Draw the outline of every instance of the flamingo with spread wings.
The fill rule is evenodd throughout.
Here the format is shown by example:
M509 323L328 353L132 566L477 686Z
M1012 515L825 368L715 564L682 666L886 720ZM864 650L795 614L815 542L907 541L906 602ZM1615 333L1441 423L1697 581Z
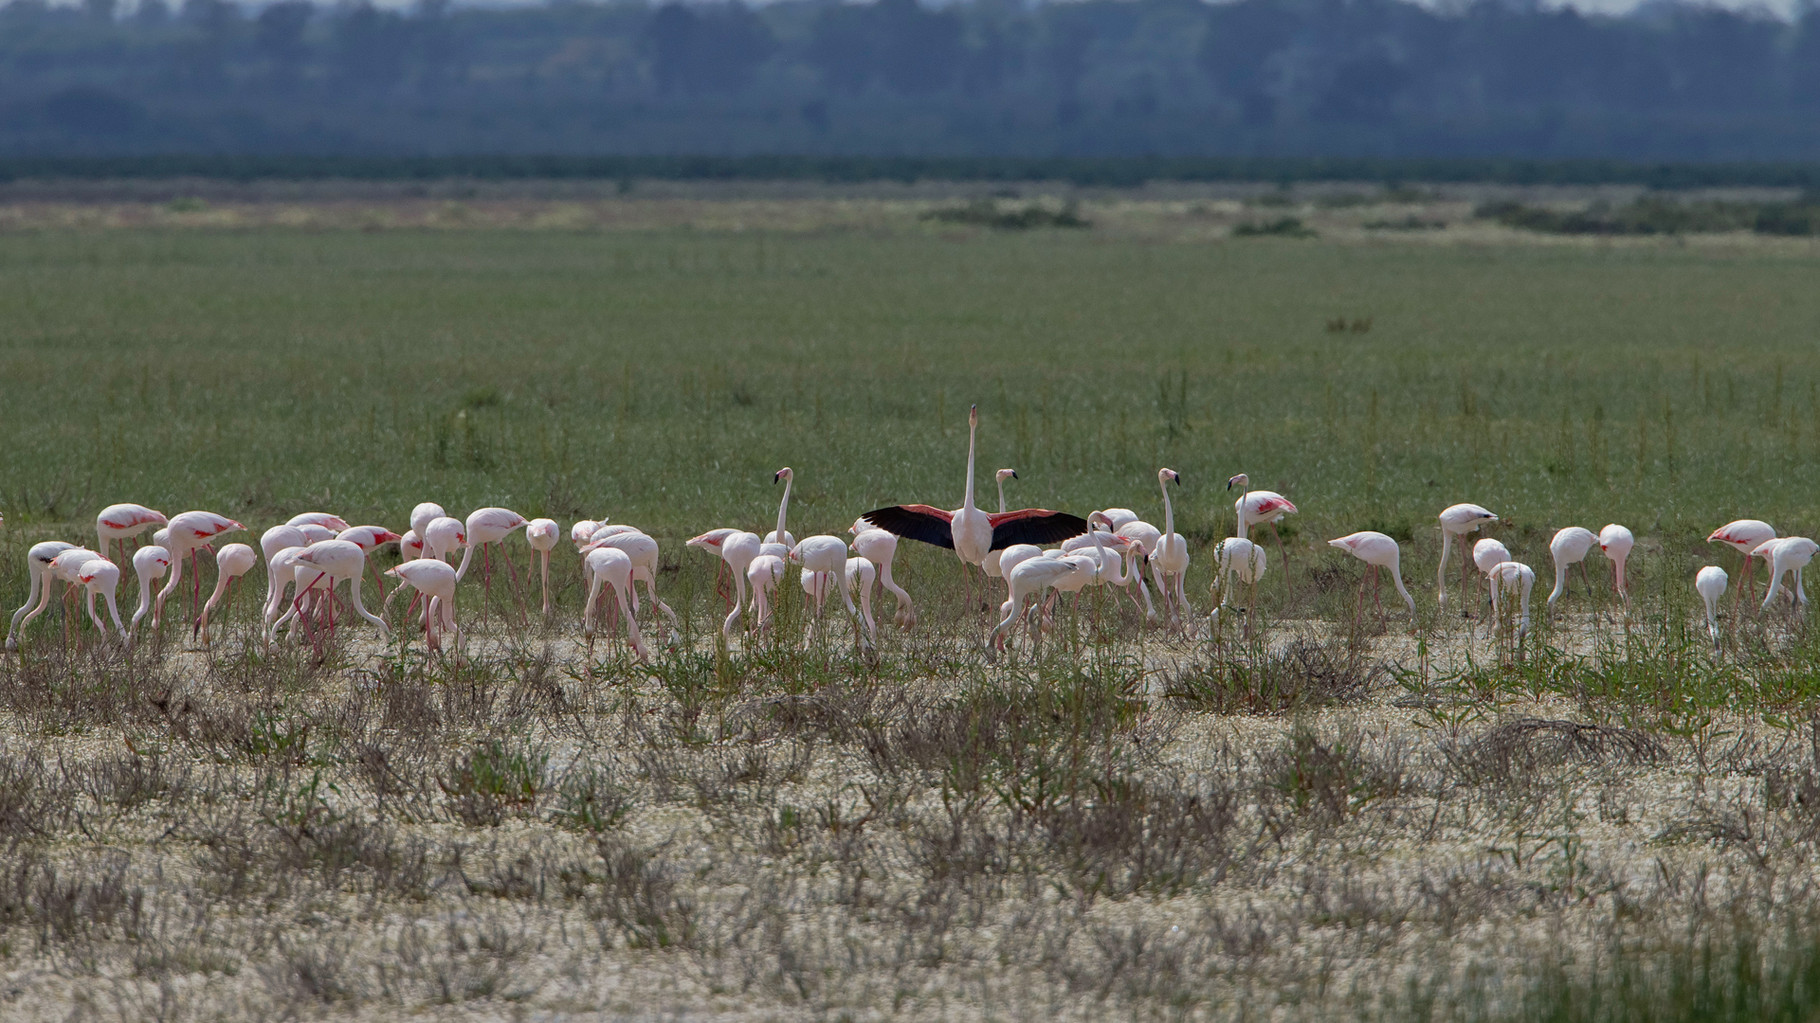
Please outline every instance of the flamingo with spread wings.
M971 602L971 577L964 566L982 567L989 553L1020 543L1052 544L1086 532L1086 521L1076 515L1044 509L1030 508L991 514L976 507L974 482L978 419L977 406L972 406L969 417L969 446L963 506L950 511L923 504L892 506L866 513L862 518L873 525L898 536L954 550L963 565L963 575L967 585L967 602Z

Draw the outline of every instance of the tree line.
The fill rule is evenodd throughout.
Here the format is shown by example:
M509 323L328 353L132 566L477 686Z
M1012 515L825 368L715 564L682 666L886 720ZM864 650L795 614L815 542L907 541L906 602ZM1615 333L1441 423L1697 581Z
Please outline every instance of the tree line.
M1652 3L1620 17L1500 0L1435 7L1397 0L1087 0L1033 5L983 0L930 8L914 0L669 3L556 1L528 7L466 7L430 0L404 11L357 2L328 7L292 0L252 7L224 0L141 0L129 9L107 0L72 6L15 0L0 8L0 156L184 153L452 154L864 154L877 156L1240 157L1295 156L1591 158L1690 161L1810 160L1820 155L1820 6L1790 20L1705 6Z

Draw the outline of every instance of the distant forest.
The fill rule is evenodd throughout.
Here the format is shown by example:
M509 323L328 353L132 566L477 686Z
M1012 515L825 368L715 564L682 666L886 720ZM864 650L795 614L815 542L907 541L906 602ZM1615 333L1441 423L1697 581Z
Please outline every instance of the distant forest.
M1429 6L1395 0L1100 0L1039 4L986 0L932 7L904 0L860 4L791 0L750 7L735 3L554 2L529 7L465 7L429 0L405 13L354 3L331 7L290 0L259 6L212 0L64 5L15 0L0 9L0 157L166 153L459 154L865 154L885 156L1294 156L1608 158L1631 160L1812 160L1820 158L1820 5L1789 21L1701 6L1654 3L1619 18L1508 0Z

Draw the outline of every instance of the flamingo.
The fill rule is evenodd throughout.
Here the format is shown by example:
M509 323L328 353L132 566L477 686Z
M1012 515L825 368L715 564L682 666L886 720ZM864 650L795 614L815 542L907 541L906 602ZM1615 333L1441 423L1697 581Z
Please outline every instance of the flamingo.
M209 620L213 611L222 601L233 581L251 570L257 562L257 557L252 547L243 543L231 543L223 546L216 555L218 580L193 629L193 638L199 632L203 646L207 648L210 644Z
M124 643L128 641L128 635L119 615L116 599L116 593L120 576L119 568L106 558L96 557L82 562L76 571L75 580L86 592L86 604L88 613L98 633L106 635L106 629L96 612L95 600L97 593L104 597L114 625Z
M1101 566L1096 575L1095 583L1113 586L1123 591L1134 607L1149 620L1155 619L1154 609L1148 602L1148 589L1143 590L1147 603L1139 605L1137 597L1130 594L1130 586L1134 583L1143 588L1143 572L1138 562L1145 560L1151 549L1152 540L1121 531L1113 534L1127 541L1122 555L1108 555L1112 562ZM1101 518L1089 516L1090 532L1063 542L1059 552L1064 555L1093 554L1091 531L1112 532L1099 525ZM1134 522L1127 525L1126 529L1146 524ZM1160 532L1153 529L1149 530L1160 538ZM1105 517L1105 512L1097 512L1096 516ZM1011 549L1029 545L1015 545Z
M348 527L337 534L336 538L359 544L365 554L371 555L378 548L390 543L401 543L403 538L399 535L382 526L365 525ZM369 559L366 566L382 599L386 594L386 588L375 564Z
M672 638L680 626L674 611L655 594L654 581L660 566L660 554L657 542L647 534L630 527L609 526L596 533L589 546L584 549L584 553L604 547L613 547L627 553L632 565L632 581L644 583L646 595L666 616L671 624ZM635 612L639 605L635 593L630 593L631 607Z
M1726 524L1713 531L1707 538L1708 542L1718 542L1734 548L1744 557L1742 570L1738 582L1738 596L1734 601L1735 606L1748 586L1754 602L1754 574L1751 560L1754 551L1768 541L1778 537L1775 528L1763 520L1741 519Z
M589 642L589 660L592 664L592 646L595 633L594 616L596 604L603 584L611 587L617 604L622 615L633 650L641 661L649 661L649 656L631 609L632 561L625 551L612 547L590 547L586 559L589 581L588 597L584 613L584 630Z
M287 547L277 552L269 559L267 568L272 584L262 615L265 646L269 649L270 643L275 634L277 624L286 611L287 593L304 582L298 559L307 547ZM299 591L296 601L301 604L305 598ZM154 616L154 627L158 620Z
M844 585L850 598L857 587L861 618L864 622L871 642L876 645L877 627L871 606L871 598L877 575L877 569L870 560L862 556L855 556L847 559L844 574Z
M1614 566L1614 587L1625 605L1628 606L1628 589L1625 572L1626 562L1635 542L1632 532L1624 526L1613 523L1602 528L1598 538L1600 549Z
M895 535L954 550L961 562L966 589L964 602L971 603L971 579L966 566L982 566L987 554L1017 543L1048 543L1063 540L1086 531L1086 521L1071 514L1043 509L1024 509L995 514L983 513L975 503L974 477L978 419L977 406L969 408L969 441L963 507L950 512L924 504L889 506L862 515L866 521Z
M267 565L267 600L270 601L274 589L280 585L278 576L272 569L273 558L281 551L293 547L307 546L309 542L300 528L288 525L277 525L266 530L260 535L259 544Z
M163 605L181 581L183 560L186 556L192 561L192 573L196 576L194 604L200 606L200 575L195 563L196 553L209 545L214 538L224 533L245 530L244 526L238 522L215 513L204 511L186 511L170 519L166 527L169 531L167 547L172 556L171 570L165 585L158 595L155 614L161 618Z
M166 525L168 520L162 513L139 504L123 503L108 506L99 513L96 521L99 552L105 557L111 553L111 545L115 540L123 541L141 533L148 527Z
M401 585L386 599L387 603L407 585L428 601L424 625L427 651L434 652L440 649L442 635L445 631L453 634L457 650L461 641L455 610L455 593L457 581L454 568L440 559L420 558L404 562L384 573L400 581Z
M792 548L788 559L801 565L804 576L803 587L813 601L815 617L811 623L808 635L813 637L815 624L820 621L825 602L831 590L839 590L850 618L855 618L857 631L857 612L844 581L847 559L847 545L837 537L825 535L805 537Z
M1133 516L1122 521L1116 513L1123 513L1129 509L1106 509L1100 513L1110 522L1117 523L1112 530L1133 541L1133 547L1149 552L1157 550L1164 534L1154 525ZM1154 621L1157 615L1141 570L1136 575L1134 580L1143 599L1143 611L1146 621ZM1151 567L1153 577L1160 579L1160 568L1152 560Z
M1007 506L1004 490L1004 481L1008 478L1017 479L1015 469L1003 468L996 471L995 476L998 494L998 514L1007 512ZM986 575L990 578L1002 578L1000 567L1000 551L996 550L988 553L982 565Z
M1761 609L1767 611L1777 594L1787 588L1797 607L1804 607L1807 602L1802 581L1802 571L1820 548L1813 540L1805 537L1786 537L1768 541L1751 553L1771 563L1770 582ZM1793 573L1793 587L1782 587L1783 575Z
M756 625L762 629L769 628L771 623L771 596L775 594L785 575L786 563L784 559L772 554L761 554L748 565L746 576L752 592L752 608Z
M1487 537L1476 542L1471 549L1471 557L1475 566L1481 574L1487 575L1498 565L1511 560L1511 553L1501 541Z
M1140 520L1140 516L1133 510L1126 508L1109 508L1102 511L1110 526L1110 531L1114 532L1123 533L1127 525Z
M1695 588L1704 603L1706 619L1715 651L1719 646L1719 632L1717 622L1717 604L1727 588L1729 581L1727 574L1722 568L1715 566L1706 566L1699 570L1695 579Z
M547 617L551 612L549 584L549 555L559 541L560 531L559 524L549 518L535 518L526 523L526 540L531 549L539 555L541 562L541 571L543 606L543 612Z
M306 512L294 516L287 521L286 525L297 526L314 525L338 533L351 527L342 517L330 513L322 512Z
M1010 596L1000 609L1004 616L993 629L989 637L994 650L1004 650L1004 633L1023 611L1025 601L1033 596L1040 597L1045 589L1054 591L1049 599L1062 592L1078 592L1091 583L1104 564L1107 533L1096 529L1089 532L1095 553L1056 556L1028 556L1021 550L1015 552L1021 556L1006 573ZM1124 548L1132 542L1125 538L1113 536L1115 548ZM1096 511L1090 521L1109 526L1109 520ZM1027 624L1026 630L1035 644L1035 635Z
M1517 637L1520 643L1526 636L1530 625L1529 601L1536 575L1528 565L1512 561L1505 561L1495 566L1487 575L1491 592L1492 612L1495 619L1500 615L1501 594L1520 594L1520 619Z
M1443 546L1437 573L1438 602L1443 609L1446 604L1445 577L1446 566L1452 541L1455 536L1462 537L1462 608L1464 612L1465 592L1469 584L1469 564L1472 560L1464 547L1464 535L1478 530L1482 525L1499 521L1498 516L1481 506L1463 503L1450 506L1442 511L1438 517L1443 539Z
M433 502L423 502L415 505L408 519L410 529L422 537L427 535L427 529L430 523L439 518L445 517L447 513L441 505Z
M307 522L291 527L297 529L304 537L306 546L325 540L338 538L339 531L314 522Z
M28 552L28 595L26 601L12 616L5 644L9 652L17 649L17 633L21 626L21 619L34 614L34 610L41 602L48 602L52 582L48 576L49 565L60 555L66 551L76 549L76 545L59 541L45 541L32 546Z
M1252 635L1257 586L1266 571L1267 563L1266 553L1262 546L1245 537L1235 536L1223 540L1215 547L1215 580L1222 597L1210 615L1210 624L1217 628L1220 609L1230 606L1230 597L1236 586L1230 584L1234 581L1245 584L1250 592L1247 605L1246 636Z
M461 520L444 515L431 520L422 531L427 556L447 561L450 556L467 545L467 530Z
M74 588L82 585L79 577L82 566L88 561L100 559L100 555L94 551L72 545L55 554L45 565L40 576L42 597L31 610L18 622L17 628L21 636L26 627L37 617L47 610L50 603L50 591L52 583L60 580L66 584L66 597ZM16 649L16 640L9 634L8 650ZM66 615L66 637L68 619Z
M1576 564L1581 565L1583 577L1590 591L1590 581L1586 579L1585 560L1593 546L1599 542L1599 537L1584 527L1570 526L1559 530L1550 541L1550 553L1556 570L1556 584L1546 600L1550 609L1566 591L1568 574L1571 567Z
M171 564L171 553L161 545L154 544L142 547L134 552L132 562L139 589L138 604L128 626L129 637L136 634L136 630L141 620L153 606L152 584L167 573ZM156 631L160 618L154 613L151 627ZM268 572L275 571L268 558Z
M762 541L756 533L732 528L723 528L708 531L686 541L686 546L714 551L732 573L736 590L733 606L723 622L722 635L730 639L740 620L746 597L748 570L755 559L760 556Z
M511 509L488 507L471 512L466 521L467 546L456 572L458 582L464 578L475 549L480 548L483 554L483 612L490 595L490 546L500 543L512 532L524 526L528 520ZM514 563L508 554L504 559L508 567L514 594L518 601L522 613L522 597Z
M1092 569L1084 575L1069 575L1049 585L1050 593L1044 605L1046 618L1052 618L1052 610L1062 594L1076 593L1075 608L1078 615L1079 594L1089 586L1103 582L1107 566L1121 557L1135 541L1103 529L1089 529L1087 542L1094 548L1090 553L1083 548L1077 555L1065 552L1053 556L1059 558L1088 558ZM1089 524L1109 525L1101 513L1094 513L1088 520Z
M1042 548L1029 544L1015 544L1003 549L1001 560L1001 570L1007 582L1009 599L1010 573L1018 565L1032 558L1041 557L1045 554Z
M893 533L871 526L863 519L858 519L848 531L855 536L850 545L852 550L872 563L876 567L879 584L893 594L897 606L894 617L895 623L902 630L913 629L917 623L917 617L911 597L893 578L893 565L899 538ZM994 552L993 557L997 560L1003 552Z
M764 548L761 553L773 555L787 559L791 548L795 546L796 540L786 529L787 510L793 484L793 470L787 466L774 473L774 484L781 480L785 486L779 507L776 528L766 534L763 540Z
M1413 628L1416 610L1413 599L1400 577L1400 547L1392 537L1380 532L1367 530L1328 541L1330 546L1347 551L1370 567L1370 584L1379 612L1382 618L1380 569L1387 569L1398 593L1405 601L1410 613ZM1362 575L1353 629L1357 630L1362 611L1367 579Z
M1186 539L1173 529L1173 509L1168 485L1173 482L1179 487L1179 474L1173 469L1163 468L1158 470L1158 480L1165 508L1165 524L1157 546L1152 548L1149 558L1166 613L1176 625L1192 613L1185 594L1184 577L1190 560ZM1262 515L1275 510L1278 517L1296 509L1285 500L1278 508L1261 501ZM1245 504L1245 497L1241 497L1239 504L1242 509ZM1169 589L1173 582L1173 595Z
M348 582L351 602L356 612L380 631L383 636L389 636L390 630L386 623L365 608L360 595L361 577L365 569L366 553L358 544L348 540L332 539L312 544L294 555L299 573L308 572L312 577L309 582L301 587L291 609L273 626L273 631L298 615L304 595L315 590L316 586L326 579L327 598L330 602L330 630L334 627L332 592L337 582Z
M401 536L399 541L400 549L401 563L426 557L426 545L420 534L414 529L408 529L406 533Z
M1235 536L1249 539L1253 525L1267 525L1283 559L1285 586L1289 585L1287 554L1277 525L1286 514L1299 512L1296 506L1281 494L1267 490L1251 491L1248 474L1241 473L1228 478L1228 492L1237 487L1241 494L1234 504L1237 521Z

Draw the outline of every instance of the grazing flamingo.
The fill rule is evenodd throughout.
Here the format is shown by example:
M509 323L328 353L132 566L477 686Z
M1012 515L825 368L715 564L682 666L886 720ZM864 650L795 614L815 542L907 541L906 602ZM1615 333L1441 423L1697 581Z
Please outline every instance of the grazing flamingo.
M899 538L888 531L871 526L863 519L858 519L848 531L855 536L850 545L852 550L872 563L876 567L879 584L893 594L896 604L894 619L897 627L904 630L913 629L917 623L917 617L911 597L893 578L892 570ZM994 552L997 559L1003 552Z
M1722 543L1737 550L1744 557L1742 570L1738 582L1738 596L1734 601L1735 606L1748 586L1754 603L1754 567L1751 563L1753 552L1767 542L1778 537L1775 528L1763 520L1739 519L1720 527L1708 536L1707 541Z
M687 541L685 545L714 551L732 573L735 586L735 597L732 608L723 621L722 635L730 639L742 616L742 607L746 600L747 572L755 558L760 556L762 541L756 533L730 528L710 530Z
M481 548L483 555L483 611L490 592L490 546L501 542L512 532L524 526L528 520L510 509L491 507L476 510L469 515L466 521L467 546L457 570L457 581L464 579L475 548ZM509 570L514 593L518 598L522 611L522 599L514 563L507 555L505 560Z
M1109 521L1119 523L1112 531L1133 541L1133 547L1141 547L1146 553L1157 550L1164 534L1154 525L1135 517L1120 522L1114 513L1128 511L1124 509L1107 509L1100 513ZM1157 615L1141 570L1134 580L1143 599L1142 608L1146 621L1154 621ZM1160 570L1153 561L1151 568L1154 577L1160 579ZM1137 598L1133 597L1134 607Z
M755 619L755 625L761 629L768 629L771 624L771 598L776 592L786 573L786 563L784 559L772 554L761 554L748 565L746 576L752 592L752 608Z
M383 527L367 525L350 527L339 532L335 538L353 542L360 546L365 554L371 555L378 548L390 543L401 542L403 537ZM377 566L369 559L367 567L381 598L385 597L386 589L382 578L378 573Z
M88 561L100 559L100 555L94 551L73 546L69 546L56 554L45 565L41 575L42 597L37 603L18 623L18 631L22 635L25 628L37 617L47 610L50 603L50 589L54 581L64 581L66 598L77 587L82 585L79 576L81 567ZM8 650L16 649L15 639L9 634ZM66 615L66 634L68 619Z
M1032 558L1045 556L1043 549L1031 544L1016 544L1004 549L1001 559L1001 569L1007 582L1009 599L1009 586L1010 572L1019 564Z
M1096 574L1095 584L1109 585L1120 589L1147 620L1155 620L1154 608L1148 603L1148 590L1144 589L1142 568L1139 563L1147 559L1153 540L1145 536L1120 531L1113 534L1125 539L1127 543L1121 556L1115 551L1107 555L1109 560ZM1090 532L1113 532L1105 529L1101 520L1105 517L1105 512L1097 512L1089 516L1090 533L1075 537L1063 542L1059 552L1064 555L1085 554L1092 555L1093 540ZM1145 594L1146 602L1139 605L1137 597L1130 593L1130 588L1135 582ZM1128 523L1127 528L1147 525L1140 522ZM1148 531L1160 537L1161 533L1153 528Z
M114 541L122 541L139 534L149 527L167 525L167 517L161 513L142 505L123 503L108 506L99 513L96 520L99 552L105 557L111 554L111 546Z
M272 560L278 552L293 547L308 546L308 541L300 528L288 525L278 525L270 528L262 533L259 540L260 548L267 565L267 599L269 600L274 588L279 585L278 578L271 568Z
M466 546L468 534L465 525L458 519L448 516L439 516L428 523L422 532L427 556L445 561L457 551Z
M424 626L427 652L435 652L441 648L442 633L451 632L459 651L460 635L455 612L455 594L457 581L454 568L439 559L421 558L404 562L384 574L399 580L402 585L386 598L387 603L408 584L420 597L428 597Z
M1416 611L1413 599L1400 577L1400 547L1392 537L1378 531L1362 531L1329 541L1330 546L1347 551L1370 567L1370 586L1382 620L1380 569L1387 569L1398 593L1405 601L1410 613L1413 627ZM1362 574L1360 591L1355 612L1354 631L1358 629L1366 587L1366 577Z
M170 575L157 598L156 615L161 618L164 603L181 581L184 557L190 558L195 581L194 605L198 611L201 600L199 571L196 567L196 554L222 533L245 530L244 526L233 520L208 511L186 511L170 519L167 526L169 533L166 545L172 556Z
M584 549L584 553L604 547L613 547L627 554L632 564L631 577L635 582L643 582L648 599L658 607L671 623L672 639L680 626L674 611L655 594L654 581L660 565L659 547L655 539L644 533L628 527L609 526L596 533L593 541ZM635 594L630 594L632 611L638 611L638 600Z
M365 608L361 598L361 576L365 571L366 553L358 544L351 541L332 539L312 544L294 555L298 573L308 572L311 576L310 582L301 586L292 607L274 626L274 630L298 615L304 595L315 590L326 579L325 598L329 600L329 628L334 628L332 590L338 582L346 581L349 587L351 603L358 614L379 629L382 635L389 636L390 630L386 623Z
M1220 589L1221 597L1210 616L1210 624L1217 628L1220 609L1231 606L1231 595L1237 589L1233 582L1246 584L1249 594L1246 610L1246 636L1252 635L1257 586L1267 569L1266 553L1262 546L1245 537L1235 536L1223 540L1214 548L1215 585Z
M86 604L88 613L98 633L106 635L106 629L96 612L95 598L98 593L105 598L114 625L124 643L128 641L128 635L119 615L116 600L116 593L120 575L118 567L105 558L96 557L82 562L76 573L76 581L86 592Z
M1778 592L1786 588L1797 607L1807 604L1801 572L1820 548L1813 540L1805 537L1785 537L1768 541L1753 552L1753 556L1769 561L1771 565L1769 587L1760 609L1768 610ZM1784 575L1793 573L1793 587L1783 587L1781 581Z
M1285 586L1289 586L1289 573L1286 548L1281 539L1277 525L1286 514L1299 512L1296 506L1281 494L1266 490L1252 491L1247 473L1240 473L1228 479L1228 492L1237 487L1241 494L1234 504L1237 521L1235 536L1249 539L1254 525L1267 525L1283 559Z
M298 526L315 525L339 534L351 526L341 517L327 512L306 512L294 516L287 521L287 525Z
M209 620L214 609L221 603L234 580L250 571L257 564L257 556L251 546L241 543L225 544L216 555L218 580L193 629L193 638L199 633L203 645L206 649L210 644Z
M559 525L553 520L546 518L535 518L526 523L526 540L531 549L539 555L541 562L541 571L543 606L543 612L547 617L551 612L549 581L549 555L558 543L560 535Z
M1465 609L1471 559L1464 545L1464 536L1478 530L1482 525L1499 521L1498 516L1481 506L1463 503L1450 506L1442 511L1438 518L1443 537L1443 546L1437 572L1438 602L1443 609L1446 604L1445 575L1447 562L1452 541L1455 536L1462 537L1462 582L1461 597L1463 614Z
M1140 517L1136 512L1127 508L1109 508L1102 510L1102 514L1107 520L1110 525L1110 532L1124 533L1127 525L1139 521Z
M876 645L877 627L871 608L872 591L876 583L877 570L870 560L862 556L855 556L847 559L844 575L844 584L850 598L857 587L860 616L864 622L871 642Z
M1165 508L1165 524L1157 546L1152 548L1149 557L1154 577L1165 608L1173 624L1178 625L1192 613L1185 593L1184 578L1190 559L1185 537L1173 530L1173 508L1168 485L1173 482L1179 487L1179 475L1175 470L1163 468L1158 470L1158 480ZM1294 508L1285 500L1277 513L1278 517ZM1239 503L1242 508L1246 500L1242 497ZM1169 588L1173 582L1173 594Z
M304 523L293 527L305 536L305 546L330 539L338 538L339 531L317 523Z
M294 588L300 590L307 581L298 559L307 547L289 547L275 553L268 561L268 568L273 584L262 614L265 645L268 649L277 625L287 608L287 594ZM305 600L300 591L295 601L301 606ZM154 616L154 626L157 620Z
M1706 566L1699 570L1695 579L1695 588L1704 603L1706 619L1715 651L1719 646L1719 632L1717 622L1717 603L1728 587L1729 579L1724 570L1716 566Z
M978 422L977 405L970 408L967 471L962 508L949 511L922 504L885 507L861 516L873 525L902 537L954 550L963 565L963 579L966 584L965 601L971 603L971 579L966 566L982 566L987 554L1017 543L1055 543L1086 531L1086 521L1075 515L1043 509L1024 509L995 514L985 513L976 506L974 473Z
M433 502L422 502L413 507L408 519L409 527L421 537L425 536L428 524L438 518L444 517L448 514L441 505Z
M1479 540L1471 549L1472 562L1481 574L1489 575L1490 571L1499 564L1512 560L1510 551L1501 541L1490 537Z
M1083 549L1078 553L1063 552L1046 556L1062 558L1087 558L1091 563L1091 570L1083 576L1070 575L1049 586L1050 593L1044 605L1045 619L1052 620L1053 610L1062 594L1076 594L1074 605L1078 615L1080 595L1087 587L1102 583L1109 565L1116 563L1134 542L1106 529L1089 529L1088 543L1094 548L1090 551ZM1108 523L1101 514L1095 513L1088 521L1104 526Z
M1600 549L1614 566L1614 587L1623 601L1628 607L1628 587L1625 573L1626 561L1635 543L1633 533L1624 526L1615 523L1604 526L1598 537Z
M589 591L584 616L584 629L589 645L588 657L591 665L593 659L592 648L595 633L594 612L603 584L612 587L616 603L622 615L632 647L639 659L648 662L649 656L631 609L632 563L626 552L614 547L590 547L586 558L589 580Z
M409 529L399 539L401 563L412 560L424 558L426 554L426 546L420 534L415 529Z
M796 540L786 529L787 510L793 484L793 470L787 466L774 473L774 484L781 480L785 486L779 507L776 528L766 534L763 540L764 548L761 553L770 554L787 559L791 548L795 546Z
M1520 619L1517 636L1520 643L1526 636L1530 625L1529 601L1536 575L1528 565L1512 561L1506 561L1495 566L1487 575L1491 593L1492 611L1494 619L1500 615L1500 594L1520 594Z
M1571 567L1576 564L1581 565L1583 578L1590 590L1590 581L1586 578L1585 561L1592 547L1599 542L1599 537L1584 527L1570 526L1559 530L1551 540L1550 551L1556 572L1556 584L1547 599L1547 606L1552 609L1555 603L1566 591L1568 574Z
M1007 468L998 469L995 475L998 494L998 514L1007 512L1007 506L1004 490L1004 481L1008 478L1017 479L1015 470ZM982 565L986 575L990 578L1002 578L1000 567L1000 551L996 550L988 553Z
M857 612L844 581L847 561L847 545L837 537L825 535L805 537L792 548L789 559L802 566L804 591L812 598L815 613L810 625L806 638L813 637L816 624L820 621L829 592L839 590L849 616L855 620L857 636Z
M65 551L76 549L76 545L59 541L45 541L32 546L28 553L28 595L26 601L12 616L5 644L7 651L17 650L16 634L21 625L21 620L34 611L41 601L48 601L51 587L47 573L52 562Z
M570 537L578 552L587 545L596 530L606 524L606 520L595 520L583 519L576 522L571 526Z
M1023 611L1026 599L1036 596L1039 606L1047 603L1041 598L1044 590L1054 591L1047 600L1051 601L1061 592L1079 592L1092 582L1105 563L1106 539L1109 535L1115 548L1124 548L1132 542L1128 540L1096 529L1089 532L1095 552L1054 557L1046 556L1021 556L1006 573L1010 597L999 608L1004 615L991 632L990 639L994 650L1003 650L1005 646L1004 634ZM1091 522L1109 526L1109 520L1096 511ZM1036 643L1036 634L1027 622L1026 632Z
M138 604L128 626L129 636L135 635L138 624L154 603L152 588L153 582L164 577L170 568L172 558L169 551L160 545L153 544L141 548L134 552L132 562L139 589ZM156 630L161 619L154 613L151 627ZM274 571L268 558L268 572Z

